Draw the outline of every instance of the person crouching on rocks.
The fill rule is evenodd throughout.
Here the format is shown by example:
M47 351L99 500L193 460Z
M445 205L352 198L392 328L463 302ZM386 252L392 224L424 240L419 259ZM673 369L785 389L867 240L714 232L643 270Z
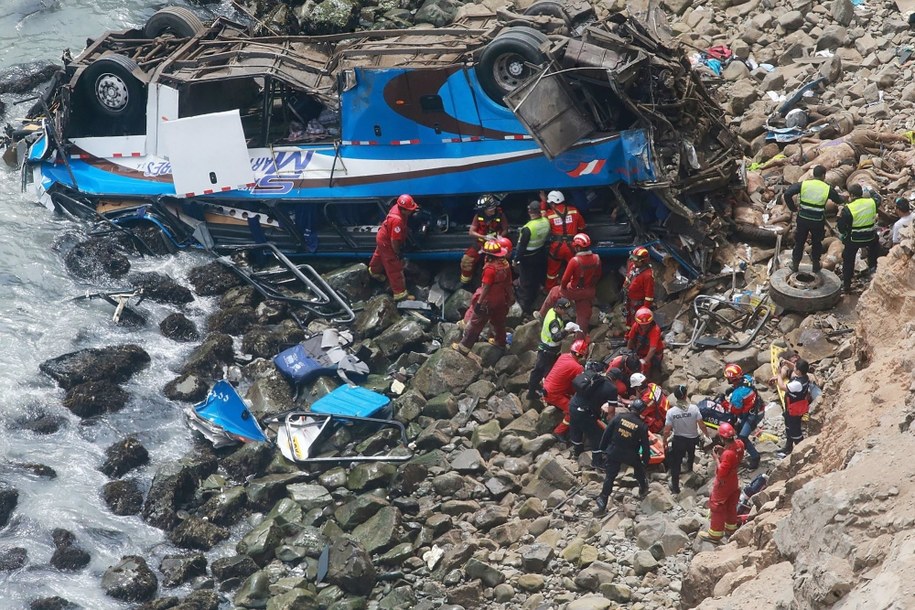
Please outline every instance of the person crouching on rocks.
M740 496L738 470L744 455L744 444L738 437L733 425L725 422L718 427L718 436L723 442L723 446L715 446L712 451L716 464L716 471L709 500L710 522L708 530L700 532L697 538L715 544L720 544L725 534L731 535L738 527L737 507Z
M570 352L560 355L543 382L544 400L547 404L555 407L563 413L563 420L554 428L553 435L560 441L565 441L570 422L569 405L574 392L573 380L584 371L583 363L586 358L590 342L586 338L574 341L570 348Z
M617 388L614 381L597 371L590 370L586 367L585 371L572 380L575 393L569 404L570 418L569 440L574 454L577 458L584 450L586 440L591 450L591 465L599 469L604 464L604 455L599 448L602 433L604 428L603 416L614 416L618 401Z
M633 467L635 478L639 485L639 496L644 497L648 491L648 483L645 467L649 464L650 454L650 446L647 426L639 416L645 405L643 401L635 400L629 406L627 411L617 414L607 427L601 440L600 449L606 453L605 462L606 475L600 495L595 500L597 514L605 514L615 480L622 465L625 464Z
M473 305L473 314L464 332L461 342L451 345L454 349L465 355L469 353L487 323L491 326L493 334L490 342L499 347L506 347L506 320L509 309L514 300L511 268L506 259L507 251L495 241L487 241L483 248L486 261L484 265L482 281L483 285L478 301Z

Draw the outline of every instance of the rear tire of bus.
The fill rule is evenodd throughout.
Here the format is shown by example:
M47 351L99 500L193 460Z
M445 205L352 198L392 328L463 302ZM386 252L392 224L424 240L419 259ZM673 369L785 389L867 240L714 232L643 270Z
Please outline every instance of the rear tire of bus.
M491 99L505 106L504 96L512 92L535 73L536 69L532 67L542 65L548 59L540 47L549 40L544 34L535 29L524 26L506 28L486 46L476 66L477 77L483 89Z
M183 7L165 7L154 14L146 23L144 29L144 35L148 38L155 38L164 34L170 34L179 38L191 37L205 29L203 22L191 11Z
M139 68L137 63L131 58L116 54L108 54L97 59L85 69L79 79L77 87L88 103L92 112L115 119L127 120L142 112L146 106L145 84L136 72Z

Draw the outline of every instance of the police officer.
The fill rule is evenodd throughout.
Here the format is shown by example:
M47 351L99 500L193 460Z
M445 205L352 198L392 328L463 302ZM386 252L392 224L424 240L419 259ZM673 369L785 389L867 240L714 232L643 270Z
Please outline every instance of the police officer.
M549 372L559 356L561 342L570 332L575 330L576 326L567 322L569 317L571 304L568 299L560 298L547 313L543 319L536 361L529 378L527 399L532 400L536 399L543 379Z
M604 432L599 448L606 453L606 475L600 495L596 499L596 513L601 514L605 512L614 483L622 463L633 467L635 477L639 485L639 496L644 497L648 491L648 483L645 468L650 460L650 447L647 426L639 416L646 404L640 400L635 400L629 406L628 410L615 416Z
M879 247L876 232L876 223L877 213L875 200L871 197L866 197L860 184L855 183L849 186L848 191L853 199L839 213L837 224L844 246L842 259L843 265L842 275L843 279L843 289L846 293L850 292L855 260L858 250L865 246L868 251L868 270L872 273L876 268Z
M541 213L541 202L533 201L527 206L530 219L520 230L517 246L514 252L513 262L517 266L519 274L519 304L524 314L528 315L532 314L537 294L544 282L546 274L547 254L547 243L550 233L549 221Z
M618 405L618 392L614 380L590 368L590 363L584 372L573 380L573 386L576 391L569 405L570 421L569 440L576 457L584 451L585 440L591 448L591 463L593 467L602 467L604 454L599 449L603 426L602 419L604 415L613 416ZM597 366L602 368L601 362L597 362Z
M672 433L673 437L667 452L668 466L670 475L669 488L675 494L680 493L679 477L684 456L687 460L686 472L691 472L694 464L696 447L699 442L700 433L709 438L707 427L697 406L688 402L686 386L681 384L675 387L674 392L675 401L667 412L663 433L666 446Z
M827 201L831 200L839 204L844 203L844 199L835 189L825 182L826 170L823 166L817 165L812 170L813 178L790 186L783 194L783 201L792 212L797 211L795 238L791 267L793 271L797 271L803 255L805 245L809 234L811 241L811 260L814 273L819 273L821 266L820 260L823 250L822 243L825 233L825 209ZM799 203L795 205L795 196L799 196Z

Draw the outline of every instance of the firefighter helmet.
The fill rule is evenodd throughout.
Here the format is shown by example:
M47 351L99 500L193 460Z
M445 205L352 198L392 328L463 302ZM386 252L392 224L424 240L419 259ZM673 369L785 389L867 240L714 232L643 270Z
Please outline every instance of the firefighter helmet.
M411 195L407 194L401 194L397 199L397 206L402 209L410 211L414 211L420 208L419 207L414 200Z
M591 239L587 234L583 233L577 233L573 238L572 242L573 246L578 248L585 249L589 248L591 244Z
M589 341L587 338L578 339L571 344L570 352L576 355L581 356L586 355L587 351L589 347Z
M498 205L498 200L491 194L486 194L479 197L476 204L475 209L481 211L489 209L495 209Z
M504 249L505 249L507 254L511 254L513 246L511 239L505 236L499 236L495 241Z
M649 252L648 252L647 248L639 246L633 249L631 254L631 258L638 260L647 260L649 256Z
M738 364L734 363L730 363L725 366L724 371L724 377L729 381L733 382L740 379L743 375L742 368Z
M635 388L640 387L646 382L646 377L643 373L636 372L631 375L629 384L631 388Z
M643 325L647 325L653 322L653 313L650 308L646 307L640 307L636 312L635 316L635 320L638 324Z
M484 254L497 257L503 257L507 254L504 248L495 240L487 240L483 245L482 250Z
M736 435L736 431L730 423L724 422L718 425L718 436L724 439L733 439Z
M554 205L564 203L565 199L563 193L557 190L553 190L548 193L547 198L547 202Z

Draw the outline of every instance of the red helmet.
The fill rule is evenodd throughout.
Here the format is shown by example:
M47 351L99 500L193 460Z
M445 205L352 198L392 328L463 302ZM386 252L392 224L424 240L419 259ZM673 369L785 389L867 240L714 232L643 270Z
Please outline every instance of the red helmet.
M730 423L724 422L718 425L718 436L724 439L732 439L736 436L736 432L733 426Z
M649 256L648 250L644 247L639 246L633 249L631 254L631 258L639 260L647 260Z
M651 309L647 307L640 307L636 312L635 316L635 320L638 324L643 325L649 324L653 322L653 313Z
M399 208L410 211L415 211L419 209L419 207L414 200L411 195L407 194L401 194L397 199L396 203Z
M571 353L581 356L586 355L590 343L588 338L577 339L577 340L573 342L570 349Z
M498 257L503 257L507 255L505 248L503 248L497 240L487 240L483 245L482 252L487 255Z
M572 242L573 246L583 249L589 248L591 244L591 239L587 234L583 233L577 233L573 238Z
M724 375L727 380L732 381L739 380L743 375L742 368L738 364L734 363L730 363L725 366L724 371Z
M513 248L513 245L511 239L505 236L501 236L496 239L496 241L502 248L506 250L506 254L510 254Z

